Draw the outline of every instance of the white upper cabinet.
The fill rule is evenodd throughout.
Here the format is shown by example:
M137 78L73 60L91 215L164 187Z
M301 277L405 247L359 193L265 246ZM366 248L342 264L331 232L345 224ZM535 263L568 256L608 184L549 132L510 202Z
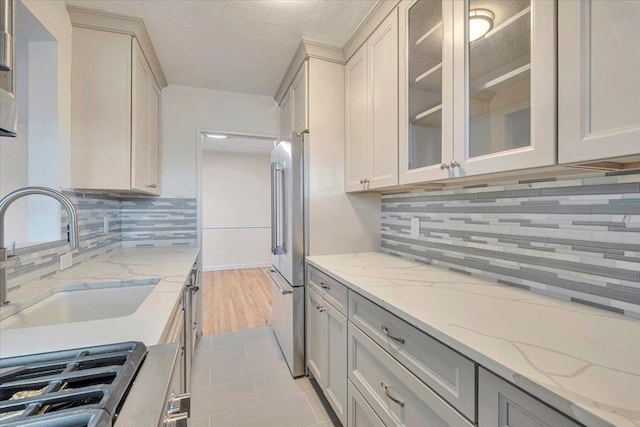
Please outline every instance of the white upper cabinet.
M355 53L346 65L345 72L345 143L345 168L346 180L345 184L347 192L352 191L359 191L364 189L364 180L368 171L368 121L367 106L368 102L367 91L367 49L365 45Z
M291 92L293 91L289 90L285 95L280 104L281 110L281 141L291 141L292 123Z
M400 150L399 178L400 184L412 183L446 178L450 176L450 169L442 166L443 162L449 162L453 157L453 3L447 0L404 1L399 7L399 23L400 43L399 76L400 97L399 108L401 120L399 130Z
M281 111L281 124L280 128L281 132L281 140L290 141L292 132L299 134L309 131L308 96L308 77L309 61L305 60L284 95L280 103Z
M517 0L496 2L473 0L455 2L439 0L405 1L400 6L400 56L399 60L400 110L400 184L406 184L547 166L556 164L556 5L554 1Z
M631 156L640 156L640 86L638 82L640 74L640 1L604 1L584 0L580 1L560 1L558 6L559 92L559 164L621 158Z
M309 61L305 60L302 66L298 72L292 83L291 90L291 100L292 104L291 108L292 112L292 128L296 133L301 134L308 131L309 127L308 120L308 75Z
M367 40L365 44L351 57L345 68L346 156L345 178L347 191L360 191L394 186L398 184L398 32L398 20L397 9L394 9L376 29Z
M136 39L132 35L74 26L72 40L72 115L71 119L72 137L72 187L79 189L107 190L127 192L133 191L156 195L160 194L159 183L159 124L160 92L149 66Z
M454 2L454 106L454 155L450 166L455 176L466 176L554 165L556 160L556 1L513 0L506 2L487 2L483 0L470 0L466 2ZM487 32L482 35L482 24L474 21L486 22L490 22Z

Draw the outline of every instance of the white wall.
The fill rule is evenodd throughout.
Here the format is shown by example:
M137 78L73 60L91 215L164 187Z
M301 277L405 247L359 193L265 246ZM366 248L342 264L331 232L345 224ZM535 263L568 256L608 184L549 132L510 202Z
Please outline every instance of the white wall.
M5 195L17 189L28 185L28 168L24 166L28 165L28 128L26 124L18 123L18 136L15 138L0 137L0 197ZM26 219L28 216L28 201L24 198L13 203L7 211L5 219L5 241L8 246L13 242L20 244L28 241L28 222Z
M173 85L170 85L161 91L161 146L162 168L162 197L196 197L196 161L198 153L198 130L204 130L270 136L279 136L279 108L273 98L267 97Z
M260 154L204 151L202 162L202 181L203 265L205 270L266 266L270 264L270 154Z
M58 120L56 133L58 150L58 183L60 188L70 188L70 182L71 158L70 154L71 142L71 42L72 26L63 0L44 1L40 0L22 0L22 2L56 40L57 46L57 106Z

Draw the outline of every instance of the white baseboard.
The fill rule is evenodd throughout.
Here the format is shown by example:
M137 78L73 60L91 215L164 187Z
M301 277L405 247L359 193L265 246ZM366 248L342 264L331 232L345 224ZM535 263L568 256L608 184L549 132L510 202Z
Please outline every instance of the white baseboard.
M202 270L204 272L224 270L235 269L242 269L253 268L268 267L272 264L269 263L248 263L244 264L231 264L227 265L209 266L204 266Z

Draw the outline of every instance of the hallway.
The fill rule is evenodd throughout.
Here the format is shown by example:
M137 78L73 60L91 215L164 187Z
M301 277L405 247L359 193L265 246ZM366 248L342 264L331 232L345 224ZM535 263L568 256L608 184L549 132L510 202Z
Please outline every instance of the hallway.
M259 268L214 271L203 273L203 335L207 336L239 331L264 326L271 325L271 280L265 271L266 267Z

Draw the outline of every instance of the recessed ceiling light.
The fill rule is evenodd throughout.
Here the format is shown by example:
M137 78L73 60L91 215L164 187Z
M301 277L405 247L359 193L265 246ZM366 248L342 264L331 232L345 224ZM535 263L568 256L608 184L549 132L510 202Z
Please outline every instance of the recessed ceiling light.
M226 135L216 134L205 134L205 136L209 138L220 139L226 139L230 138Z
M469 11L469 43L479 39L492 29L494 21L494 14L490 10L484 9L474 9Z

